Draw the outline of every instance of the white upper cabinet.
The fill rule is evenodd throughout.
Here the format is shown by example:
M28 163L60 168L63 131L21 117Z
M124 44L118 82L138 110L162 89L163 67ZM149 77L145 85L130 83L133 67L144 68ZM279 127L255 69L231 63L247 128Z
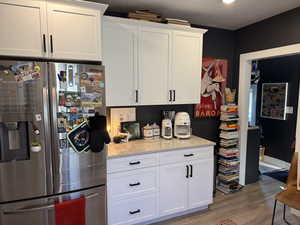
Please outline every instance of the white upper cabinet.
M0 55L5 56L17 56L40 57L44 57L46 54L43 40L45 40L47 32L46 27L46 5L44 1L32 0L0 0L0 13L1 17L0 22L0 28L1 32L0 39Z
M58 59L91 60L95 60L102 61L101 48L101 16L103 12L98 8L92 9L85 6L78 5L80 6L73 5L73 3L69 1L63 1L55 2L49 1L47 7L49 40L51 57Z
M0 40L0 55L7 56L18 56L75 60L102 61L102 55L101 43L102 17L107 5L81 1L53 0L43 1L45 0L0 0L0 13L3 18L0 22L1 35Z
M117 23L113 21L113 19L109 17L104 17L103 26L103 63L106 69L106 98L107 106L122 106L138 104L139 101L138 96L137 73L137 40L138 26L126 23L126 21Z
M107 100L107 106L149 105L174 104L192 104L200 102L201 71L202 51L202 38L206 30L162 24L112 17L104 17L109 23L104 23L104 65L106 66Z
M139 51L138 57L138 61L140 92L141 104L146 105L152 105L167 104L168 98L168 83L170 59L171 37L171 32L167 30L163 29L148 27L141 26L139 36L139 43L138 47Z
M173 99L173 103L178 104L199 104L200 102L201 76L202 58L202 43L203 35L198 33L194 33L182 31L173 31L172 62L172 73Z

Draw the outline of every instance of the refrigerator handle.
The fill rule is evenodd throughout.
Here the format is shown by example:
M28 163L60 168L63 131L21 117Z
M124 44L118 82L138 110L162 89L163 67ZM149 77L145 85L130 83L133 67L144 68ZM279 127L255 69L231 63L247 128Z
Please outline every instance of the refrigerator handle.
M18 209L10 211L4 211L3 214L8 215L12 215L25 213L37 211L44 210L53 209L55 206L55 204L51 204L49 205L42 206L36 207L34 207L22 209ZM87 199L90 199L98 196L100 194L96 193L91 193L93 194L90 194L84 197Z

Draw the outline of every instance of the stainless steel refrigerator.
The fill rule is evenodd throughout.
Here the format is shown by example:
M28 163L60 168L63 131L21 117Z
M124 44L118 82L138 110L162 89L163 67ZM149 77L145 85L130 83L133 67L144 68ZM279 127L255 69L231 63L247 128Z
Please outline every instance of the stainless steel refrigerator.
M98 154L88 150L87 137L79 131L75 135L71 136L77 128L84 125L88 117L92 116L97 112L105 115L105 92L104 67L97 65L87 65L83 64L25 61L17 61L1 60L0 65L0 225L55 225L55 212L54 207L55 203L76 199L82 197L86 198L86 225L106 225L106 148Z

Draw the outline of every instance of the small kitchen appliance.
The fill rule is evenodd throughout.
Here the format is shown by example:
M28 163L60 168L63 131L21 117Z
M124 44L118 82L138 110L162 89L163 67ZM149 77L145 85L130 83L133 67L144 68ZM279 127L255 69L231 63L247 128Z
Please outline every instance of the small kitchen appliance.
M162 137L165 139L172 139L173 137L173 132L172 123L171 119L167 118L166 118L162 120Z
M189 114L185 112L178 112L175 117L174 128L174 136L180 139L186 139L190 138L191 134L191 123Z

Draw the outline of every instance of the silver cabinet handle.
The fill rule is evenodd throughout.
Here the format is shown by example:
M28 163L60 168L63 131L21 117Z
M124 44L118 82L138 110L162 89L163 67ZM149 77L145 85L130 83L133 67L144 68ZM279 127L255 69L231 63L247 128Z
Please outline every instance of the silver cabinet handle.
M56 206L53 204L49 204L51 205L47 205L41 206L28 208L18 209L10 211L4 211L3 214L8 215L19 214L31 212L42 210L45 210L52 209ZM84 197L87 199L91 199L98 196L100 194L96 193L92 193L94 194L90 194Z

